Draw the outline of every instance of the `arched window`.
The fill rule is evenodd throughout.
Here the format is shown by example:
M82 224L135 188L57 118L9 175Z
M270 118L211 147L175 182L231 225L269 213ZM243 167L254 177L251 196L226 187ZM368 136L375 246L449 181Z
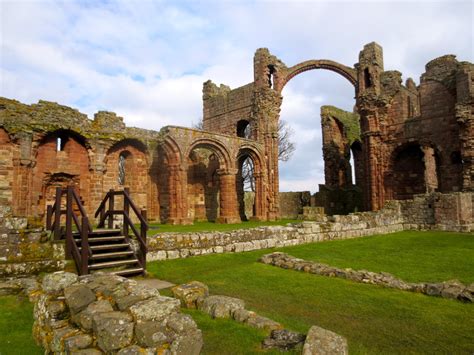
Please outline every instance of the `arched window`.
M245 120L239 120L237 124L237 136L243 138L250 139L251 135L251 126L249 121Z
M126 164L127 159L130 155L129 151L124 151L120 153L118 161L118 183L121 185L125 185L126 181L127 170L126 168L127 162Z

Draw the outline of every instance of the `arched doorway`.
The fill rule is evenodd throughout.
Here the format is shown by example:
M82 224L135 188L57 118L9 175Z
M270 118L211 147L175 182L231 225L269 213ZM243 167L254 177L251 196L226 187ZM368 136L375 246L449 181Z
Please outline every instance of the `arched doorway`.
M211 221L221 223L236 223L240 222L238 211L236 192L236 181L237 169L233 168L229 152L224 145L216 140L206 139L197 139L189 148L186 155L187 161L186 181L187 195L187 218L197 221Z
M266 219L263 192L263 185L262 162L260 155L256 150L248 147L243 147L239 152L236 161L238 171L236 184L238 204L240 219L244 221L251 220L262 220Z
M313 195L311 205L324 207L327 214L345 214L362 209L362 203L353 204L348 202L355 200L360 201L362 197L355 199L354 195L361 195L361 191L354 186L354 179L351 167L351 146L356 140L360 142L360 128L359 117L354 111L354 99L357 83L355 70L335 62L323 60L315 60L301 63L285 70L280 74L276 73L277 88L282 94L281 111L277 119L287 121L295 129L297 138L295 155L289 163L279 165L280 191L323 191L323 194ZM313 71L304 75L298 75L314 69L327 69L323 71ZM319 106L329 101L336 106ZM358 164L362 159L362 153L358 157ZM335 76L330 72L335 72L341 76ZM364 179L359 174L359 180Z

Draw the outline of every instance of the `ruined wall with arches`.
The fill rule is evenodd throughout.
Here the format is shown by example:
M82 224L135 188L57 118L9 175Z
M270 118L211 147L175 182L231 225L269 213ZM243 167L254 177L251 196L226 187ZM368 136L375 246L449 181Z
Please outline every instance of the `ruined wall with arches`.
M265 48L257 49L254 58L254 81L237 89L207 81L203 86L203 130L169 126L157 131L126 127L122 118L111 112L99 111L92 120L75 109L44 101L29 105L0 97L0 205L11 205L14 215L43 220L47 205L51 204L55 187L73 185L80 194L88 213L92 215L107 190L128 187L139 208L147 208L149 220L179 224L190 223L196 220L207 220L225 223L235 223L245 219L274 220L280 217L278 150L278 130L283 87L293 78L310 70L330 70L343 77L354 87L355 111L350 113L335 108L323 107L321 121L326 181L321 190L326 191L323 205L330 214L357 209L378 210L390 199L411 199L415 194L434 192L448 193L474 191L474 87L473 63L460 62L452 55L443 56L428 63L418 86L411 78L402 84L401 72L384 70L382 47L375 43L369 43L360 51L358 63L351 67L326 59L313 59L289 67ZM356 193L362 196L363 206L340 202ZM245 199L246 184L252 184L252 199ZM244 176L247 169L252 169L252 180L246 180Z
M362 191L364 210L376 210L382 208L386 201L393 199L408 199L419 193L469 191L474 190L474 125L472 117L474 97L473 78L473 63L460 62L452 55L443 56L429 62L418 86L410 77L402 84L402 74L396 70L384 71L382 47L373 42L364 46L360 53L358 62L352 67L329 60L309 60L289 67L265 48L257 49L254 58L254 82L231 91L226 85L218 86L209 81L204 84L203 94L204 108L203 124L205 128L228 134L234 133L242 119L251 122L253 134L249 138L264 145L267 199L267 216L270 220L279 216L278 149L278 124L281 105L284 98L281 93L286 84L293 78L309 70L321 69L333 71L346 79L353 85L356 102L354 118L342 123L322 109L322 125L326 183L321 187L325 191L334 191L342 187L353 187ZM356 124L358 128L358 137L349 142L346 131ZM355 176L350 176L348 154L352 154ZM339 193L334 195L334 200L344 199Z

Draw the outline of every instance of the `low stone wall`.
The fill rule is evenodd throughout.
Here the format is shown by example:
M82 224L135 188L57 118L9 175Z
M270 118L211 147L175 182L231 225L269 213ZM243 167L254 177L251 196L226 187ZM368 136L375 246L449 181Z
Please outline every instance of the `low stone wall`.
M37 343L43 347L48 354L169 354L199 354L203 344L202 335L193 319L188 315L180 314L180 302L173 298L161 296L157 290L137 284L136 281L109 274L97 274L78 277L73 273L59 272L45 276L35 298L33 335Z
M11 217L10 208L0 205L0 278L12 276L28 275L59 270L64 268L65 262L64 243L59 243L51 242L48 235L43 228L33 228L29 226L26 218Z
M386 234L406 230L439 230L463 232L474 232L473 193L458 193L448 194L432 193L434 194L418 195L412 200L396 201L389 201L382 210L371 212L360 212L347 215L321 216L319 221L306 221L285 226L272 226L223 232L181 233L162 233L148 238L149 252L146 258L151 261L180 258L215 253L248 251L268 248L289 246L329 240L354 238L379 234Z
M439 296L445 298L456 299L460 301L471 303L474 301L474 283L466 286L457 280L452 280L439 283L428 283L424 282L418 283L410 283L397 278L389 273L383 272L379 273L362 270L353 270L349 268L343 269L316 262L303 260L281 252L275 252L261 257L259 261L263 263L287 269L291 269L324 276L342 278L357 282L377 285L406 291L422 293L432 296Z
M404 229L398 202L387 205L385 209L377 212L365 212L342 216L334 216L324 217L322 222L305 222L293 224L286 226L271 226L225 232L181 233L164 233L148 238L149 251L147 255L147 260L163 260L215 253L248 251L268 248L289 246L329 240L354 238L376 234L385 234L400 231Z

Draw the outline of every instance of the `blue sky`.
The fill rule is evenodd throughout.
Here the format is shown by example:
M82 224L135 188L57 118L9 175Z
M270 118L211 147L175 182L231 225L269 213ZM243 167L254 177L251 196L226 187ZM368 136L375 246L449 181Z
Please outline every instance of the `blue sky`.
M99 110L113 111L124 118L127 125L158 130L167 124L189 126L202 118L202 83L209 79L235 87L253 81L253 54L258 47L266 47L289 66L308 59L330 59L352 66L364 44L375 41L384 47L385 70L401 70L404 78L413 77L417 83L427 61L445 54L456 54L459 60L473 61L473 1L369 1L86 1L0 1L0 95L33 104L41 98L77 108L91 117ZM290 161L280 165L280 183L282 191L317 190L317 185L324 182L321 145L320 106L328 103L351 111L355 103L353 88L346 80L334 73L319 70L304 73L291 80L285 88L281 116L293 129L297 150Z

